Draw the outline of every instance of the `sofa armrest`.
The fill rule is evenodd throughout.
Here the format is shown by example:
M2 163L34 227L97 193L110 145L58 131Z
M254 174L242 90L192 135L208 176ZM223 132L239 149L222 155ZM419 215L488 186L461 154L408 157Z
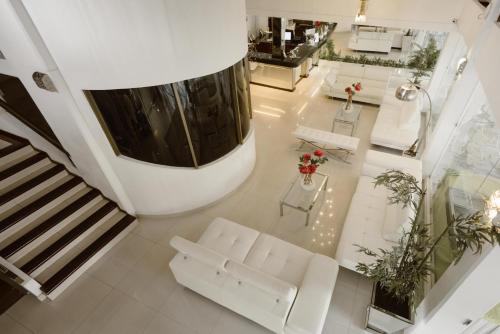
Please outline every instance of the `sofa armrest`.
M323 327L329 307L339 269L338 263L333 259L323 255L315 254L312 258L309 264L295 301L288 318L285 329L285 333L290 334L321 334Z
M207 265L216 267L222 269L224 268L228 259L227 257L199 244L190 241L178 236L174 236L170 241L170 245L175 249L186 256L191 257Z
M297 287L293 285L257 270L244 264L242 264L229 260L226 266L226 271L235 278L245 284L250 284L259 289L274 296L278 299L292 303L297 293Z

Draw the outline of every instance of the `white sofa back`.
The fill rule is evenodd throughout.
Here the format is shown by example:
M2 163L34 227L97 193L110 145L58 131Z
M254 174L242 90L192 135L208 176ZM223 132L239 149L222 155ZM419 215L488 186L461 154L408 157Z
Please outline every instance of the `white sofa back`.
M381 104L388 82L395 70L394 68L378 66L339 62L325 78L325 82L323 86L323 90L327 95L338 98L346 98L345 88L356 82L361 82L362 86L362 90L354 95L353 100L375 104Z

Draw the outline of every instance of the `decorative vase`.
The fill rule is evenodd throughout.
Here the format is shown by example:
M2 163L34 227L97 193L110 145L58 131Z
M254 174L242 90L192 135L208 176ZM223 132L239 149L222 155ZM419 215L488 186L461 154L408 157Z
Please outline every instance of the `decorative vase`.
M303 189L307 191L311 191L315 189L315 184L313 179L312 178L312 174L303 174L303 176L300 184Z
M344 111L348 113L350 113L352 110L352 96L353 95L349 94L346 102L344 107Z

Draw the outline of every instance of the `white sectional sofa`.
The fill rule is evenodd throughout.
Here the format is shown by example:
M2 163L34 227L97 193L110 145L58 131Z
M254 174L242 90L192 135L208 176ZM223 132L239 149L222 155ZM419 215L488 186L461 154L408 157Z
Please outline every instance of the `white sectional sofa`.
M362 90L353 96L354 101L364 102L374 104L380 104L383 99L389 79L394 71L393 68L377 66L346 63L340 62L338 67L332 70L326 77L323 86L323 93L331 97L346 99L345 88L353 83L361 82L362 86Z
M338 263L329 257L313 253L274 237L240 225L222 218L216 218L196 243L187 240L177 236L169 243L179 252L170 263L170 267L178 283L254 321L276 333L303 334L321 334L338 273Z
M419 137L421 122L422 100L420 97L411 102L406 102L398 100L394 95L395 89L388 89L383 98L376 121L373 127L371 135L371 143L377 145L399 150L407 150Z
M422 181L422 166L421 161L377 151L369 150L366 155L365 163L348 211L335 257L340 265L354 271L358 262L371 263L372 259L363 254L358 252L358 248L353 244L357 244L375 250L380 248L387 249L400 239L403 232L409 227L412 211L408 208L402 208L397 205L389 205L387 198L389 194L388 190L382 186L374 188L374 178L384 172L391 169L400 170L415 176L416 180Z

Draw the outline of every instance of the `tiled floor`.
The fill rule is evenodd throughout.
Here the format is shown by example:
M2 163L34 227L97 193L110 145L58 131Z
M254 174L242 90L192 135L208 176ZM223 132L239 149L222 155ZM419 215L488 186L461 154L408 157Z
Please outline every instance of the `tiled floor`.
M168 263L175 253L167 244L175 234L195 241L214 217L221 216L274 235L310 250L333 256L365 153L369 145L369 135L377 113L377 107L363 106L361 118L356 136L361 138L360 148L348 166L332 159L319 169L330 176L329 191L319 200L311 226L305 227L305 216L301 213L286 208L284 217L279 216L279 198L297 173L296 166L299 153L295 150L298 144L291 133L298 123L329 131L336 108L340 102L323 97L320 88L324 77L329 70L329 63L321 62L319 68L314 69L309 78L301 81L293 93L252 85L252 104L255 111L253 124L257 140L257 164L251 176L237 191L214 205L188 214L165 218L141 218L138 227L57 299L53 302L41 303L31 297L25 297L0 318L0 330L4 334L19 333L107 333L177 333L181 334L230 333L269 333L265 329L178 285L169 270ZM347 334L362 333L365 310L371 291L370 282L349 271L341 270L337 283L323 333Z

